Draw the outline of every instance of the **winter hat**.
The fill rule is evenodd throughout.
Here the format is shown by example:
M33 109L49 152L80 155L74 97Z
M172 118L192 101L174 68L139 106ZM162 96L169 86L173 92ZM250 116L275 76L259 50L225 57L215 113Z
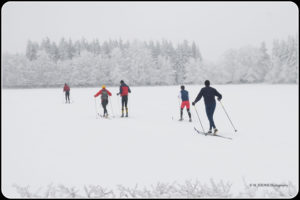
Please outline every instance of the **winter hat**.
M181 89L184 90L185 88L184 84L183 86L182 84Z
M121 84L125 82L123 81L122 79L120 82Z
M105 89L107 87L104 85L102 85L102 88Z

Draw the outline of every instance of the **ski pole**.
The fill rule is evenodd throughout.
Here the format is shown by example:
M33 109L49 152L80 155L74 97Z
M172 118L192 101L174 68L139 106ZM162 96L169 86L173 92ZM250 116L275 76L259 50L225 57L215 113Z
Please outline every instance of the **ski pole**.
M180 109L180 97L178 97L178 103Z
M179 109L179 113L181 113L180 98L178 95L178 103ZM181 114L180 115L181 117Z
M237 131L232 122L230 118L223 105L221 101L219 101L225 113L231 124L234 129L235 132L237 132Z
M65 104L66 100L66 95L64 91L63 93L63 101Z
M128 110L130 108L131 110L131 99L130 102L128 97L128 104L129 104L127 108ZM132 96L131 94L130 96ZM128 96L129 98L129 95ZM132 112L131 111L131 113L132 113Z
M97 109L96 98L94 98L95 102L95 106L96 118L97 118L99 114L98 115Z
M120 102L121 98L120 100L118 99L119 112L121 109L121 104ZM119 96L119 93L116 95Z
M202 128L203 133L205 133L204 129L199 116L197 110L195 106L193 106L195 109L197 116Z
M113 110L112 102L110 97L109 95L110 106L111 104L111 109L113 116L114 118L115 116Z

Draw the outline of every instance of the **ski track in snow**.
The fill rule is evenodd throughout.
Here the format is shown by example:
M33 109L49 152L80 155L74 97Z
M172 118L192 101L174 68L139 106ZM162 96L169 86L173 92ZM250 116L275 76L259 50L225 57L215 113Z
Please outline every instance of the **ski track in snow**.
M120 97L115 95L118 91L118 87L107 87L114 94L111 98L115 117L108 120L100 118L96 120L95 104L93 95L101 88L71 88L70 96L74 103L64 104L64 95L61 88L51 89L2 89L2 192L7 195L13 195L16 191L11 187L14 183L22 185L44 186L50 183L59 183L68 185L81 186L85 184L95 184L112 187L118 184L131 185L137 184L147 185L160 182L184 181L188 179L198 179L203 182L213 178L232 182L239 186L243 177L249 182L278 183L291 180L296 184L298 180L298 91L296 85L256 85L219 85L213 86L224 96L222 101L238 132L234 132L221 106L218 101L214 117L220 135L232 137L232 141L216 137L207 137L197 134L194 130L194 126L201 130L194 108L191 106L193 122L189 124L187 113L184 109L185 122L179 122L179 108L177 96L179 91L179 86L145 87L131 87L132 92L129 97L129 118L120 118ZM208 124L202 99L196 106L203 125L207 132ZM186 86L190 97L190 102L194 100L202 86ZM102 114L102 108L97 98L98 111ZM110 115L112 112L110 103L107 107Z

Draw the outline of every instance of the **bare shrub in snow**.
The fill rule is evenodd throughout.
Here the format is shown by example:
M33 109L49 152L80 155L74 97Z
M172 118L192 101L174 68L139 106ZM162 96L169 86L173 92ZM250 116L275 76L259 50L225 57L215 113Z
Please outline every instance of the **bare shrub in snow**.
M251 198L255 198L259 197L264 198L283 198L292 197L296 195L297 193L297 189L295 185L290 181L287 183L275 184L269 183L271 184L256 184L255 186L251 185L244 180L244 191L240 192L238 196L240 197Z
M129 187L119 184L115 190L102 187L98 185L84 185L82 190L75 187L68 187L61 184L56 186L49 184L44 190L40 188L34 192L30 191L30 187L26 186L22 187L15 184L13 186L15 188L18 195L23 198L234 198L238 197L249 198L254 198L261 197L268 198L293 197L297 192L297 188L291 181L287 184L270 185L269 187L253 187L244 180L244 190L233 196L232 183L221 181L216 182L214 179L210 179L209 183L202 183L198 180L192 181L193 180L188 180L183 183L165 183L159 182L154 185L142 188L137 184L133 187Z
M92 185L88 185L90 186L84 186L84 188L85 194L87 198L115 198L115 195L113 191L97 185L96 186Z

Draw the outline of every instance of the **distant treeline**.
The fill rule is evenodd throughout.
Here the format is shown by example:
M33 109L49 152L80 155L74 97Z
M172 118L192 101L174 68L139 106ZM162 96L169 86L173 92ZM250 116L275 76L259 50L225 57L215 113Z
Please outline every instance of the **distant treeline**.
M103 84L110 85L118 85L121 79L132 85L163 85L186 84L202 84L205 79L209 79L215 83L223 84L230 83L259 83L263 82L278 83L298 83L298 41L296 36L290 36L285 40L274 40L271 52L268 51L264 42L258 47L249 46L238 49L233 49L226 51L220 60L213 62L209 62L202 58L199 48L195 42L189 42L186 40L176 45L171 42L166 40L145 42L136 40L132 41L113 40L105 41L101 44L97 39L90 42L84 39L76 41L68 40L62 38L58 44L47 38L40 43L28 41L25 54L2 54L3 87L56 87L61 85L66 82L73 86L98 86Z

